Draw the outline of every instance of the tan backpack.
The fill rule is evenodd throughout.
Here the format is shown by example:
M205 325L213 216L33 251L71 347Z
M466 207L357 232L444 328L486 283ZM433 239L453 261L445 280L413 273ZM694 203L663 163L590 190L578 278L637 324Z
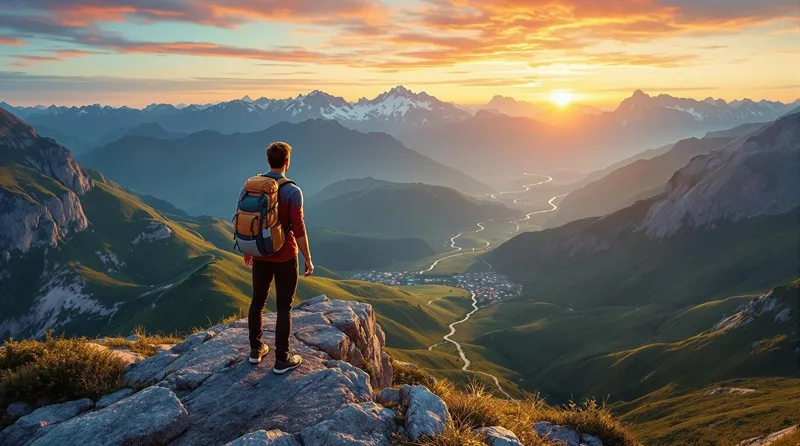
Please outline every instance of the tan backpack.
M236 213L233 219L235 248L244 254L260 257L268 257L278 252L285 243L285 231L289 229L282 226L279 217L279 208L278 204L280 188L288 184L296 184L287 178L277 180L264 175L258 175L248 179L245 183L238 204Z

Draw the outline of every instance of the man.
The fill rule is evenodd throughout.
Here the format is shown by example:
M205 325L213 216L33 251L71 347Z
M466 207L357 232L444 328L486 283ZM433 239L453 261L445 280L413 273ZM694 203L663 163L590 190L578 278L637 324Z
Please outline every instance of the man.
M298 355L290 354L288 349L291 326L292 303L298 281L298 250L303 253L305 276L310 276L314 270L303 218L303 198L301 189L291 182L280 187L278 194L278 214L280 222L287 233L283 247L270 257L256 258L245 254L244 262L252 268L253 294L248 316L249 339L251 350L249 362L257 365L270 349L262 343L262 314L273 278L276 286L277 319L275 331L276 357L273 373L282 374L299 366L303 359ZM283 179L290 165L291 146L284 142L274 142L266 149L267 159L270 169L265 175L276 180Z

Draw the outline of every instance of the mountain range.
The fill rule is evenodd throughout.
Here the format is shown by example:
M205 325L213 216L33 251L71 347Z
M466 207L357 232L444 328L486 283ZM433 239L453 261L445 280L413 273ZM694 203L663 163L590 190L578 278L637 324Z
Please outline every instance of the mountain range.
M768 122L800 106L800 102L785 104L778 102L745 100L729 102L710 98L700 101L663 95L650 96L638 90L614 111L598 113L594 108L576 105L562 109L549 105L520 102L511 98L496 96L477 113L509 116L504 119L474 120L472 114L424 92L416 93L398 85L372 99L364 98L351 102L318 90L291 98L275 99L263 97L254 100L246 96L241 99L210 104L196 104L180 107L169 104L152 104L142 109L104 106L97 104L78 107L50 106L18 107L2 102L0 107L25 119L45 135L67 143L79 153L104 145L128 130L145 123L157 123L168 132L183 134L212 129L221 133L258 132L280 122L299 122L311 119L335 120L346 127L365 132L379 131L394 135L412 148L443 162L460 153L474 154L489 145L495 153L514 152L503 157L516 159L519 165L551 169L572 168L578 163L595 168L647 147L659 146L680 139L751 122ZM517 117L532 118L556 125L561 130L555 135L540 123L530 120L520 121ZM464 141L461 132L470 129L472 135L481 136L474 142ZM470 174L476 172L474 165L456 166ZM548 152L514 158L514 153L527 152Z
M161 198L192 214L206 214L229 218L235 205L235 198L248 177L267 170L264 147L273 141L290 141L294 148L289 176L296 181L308 195L312 195L334 182L348 178L368 176L397 181L416 181L447 186L469 193L481 193L489 188L453 169L438 163L404 146L389 135L381 133L366 134L346 128L334 121L317 119L296 123L280 123L260 132L227 135L211 131L194 133L182 138L169 140L137 136L128 136L82 156L81 160L86 166L100 170L111 179L135 190Z
M96 145L104 139L109 132L118 132L149 122L155 122L172 132L191 133L204 130L211 130L228 133L261 131L280 122L299 122L311 119L324 119L335 120L350 128L366 131L377 131L395 134L421 127L466 119L470 114L450 104L442 101L424 92L414 93L400 85L371 99L362 98L356 102L349 102L342 98L317 90L291 98L274 99L263 97L253 100L248 97L214 104L192 105L181 108L168 104L153 104L141 109L126 107L114 108L97 104L78 107L15 107L0 102L1 107L25 119L37 128L41 126Z
M652 147L659 147L689 137L701 137L710 131L726 129L748 123L773 121L798 106L798 102L787 104L765 101L755 102L748 100L727 103L721 100L700 101L673 97L668 95L650 96L638 90L632 96L626 99L613 111L596 114L577 114L574 118L547 125L544 118L511 117L496 111L480 110L474 116L462 121L418 129L399 136L406 145L436 160L450 165L484 182L493 183L523 172L542 172L558 170L594 170Z

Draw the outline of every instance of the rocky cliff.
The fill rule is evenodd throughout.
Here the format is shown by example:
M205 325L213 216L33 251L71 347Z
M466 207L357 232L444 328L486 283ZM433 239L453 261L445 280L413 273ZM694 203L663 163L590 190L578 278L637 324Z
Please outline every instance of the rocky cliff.
M743 139L708 155L696 157L670 179L664 192L652 206L639 228L650 236L659 237L670 236L685 227L694 228L708 226L721 221L738 221L765 215L779 215L800 206L800 136L800 113L787 116Z
M304 358L301 367L285 375L274 375L270 369L275 357L272 351L259 366L246 362L249 351L246 319L216 326L190 336L184 341L154 356L131 364L122 378L128 387L93 402L87 399L42 407L22 417L0 433L0 443L5 445L94 444L142 444L221 445L232 441L236 444L327 445L364 444L389 445L393 435L430 435L440 433L450 418L443 401L421 386L407 386L393 395L377 398L385 405L377 404L374 392L392 385L392 364L384 349L385 339L371 306L363 303L330 300L322 295L299 306L294 313L290 348ZM275 314L266 314L264 318L264 342L274 346ZM400 411L409 413L403 422Z
M4 110L0 110L0 170L5 178L0 184L0 251L5 251L0 262L15 250L26 252L34 246L57 246L60 240L72 232L82 231L89 226L78 197L91 189L92 181L85 171L75 160L69 150L48 138L42 138L28 125Z

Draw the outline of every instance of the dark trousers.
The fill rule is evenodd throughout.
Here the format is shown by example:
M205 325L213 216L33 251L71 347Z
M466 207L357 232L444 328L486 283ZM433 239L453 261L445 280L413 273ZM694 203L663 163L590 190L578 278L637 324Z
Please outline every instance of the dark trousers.
M291 260L279 263L275 262L254 261L252 269L253 294L248 316L249 339L251 348L256 349L260 348L262 344L262 312L265 306L271 284L274 278L276 289L276 305L277 319L275 333L276 360L286 361L287 357L291 322L292 302L297 286L298 280L297 257Z

